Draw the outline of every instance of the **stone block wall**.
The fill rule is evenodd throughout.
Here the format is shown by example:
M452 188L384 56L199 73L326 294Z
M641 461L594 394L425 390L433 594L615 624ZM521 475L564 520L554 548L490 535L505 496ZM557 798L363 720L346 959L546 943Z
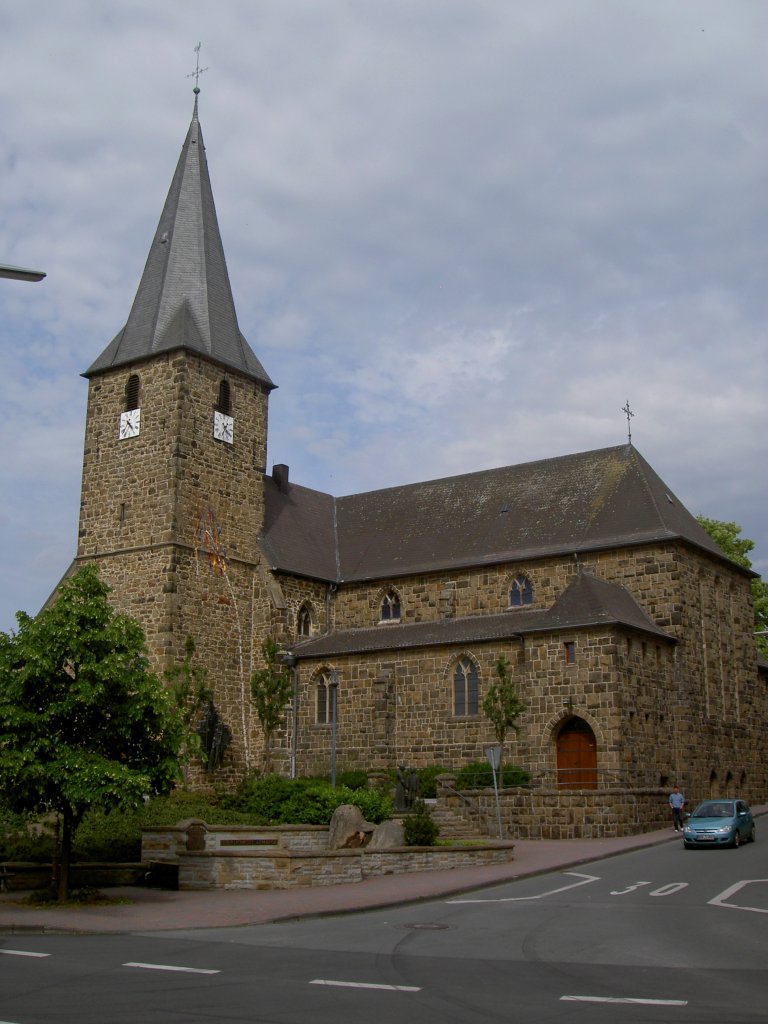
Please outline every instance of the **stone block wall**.
M267 827L210 825L194 819L181 822L174 826L155 826L142 828L141 860L145 863L153 861L174 862L184 853L191 851L213 853L226 853L270 851L314 852L328 850L328 827L307 825L271 826Z
M185 853L181 855L179 865L179 888L185 890L230 889L284 889L354 883L375 876L425 870L441 870L513 861L513 843L490 843L472 848L411 848L404 847L388 850L345 850L318 852L287 851L282 855L265 852L247 854L225 853Z
M598 790L563 790L546 788L510 790L500 790L499 797L503 834L506 839L543 839L558 840L592 838L610 838L640 834L669 826L668 791L657 789L629 789L618 787L608 787ZM462 798L443 788L438 791L438 807L447 807L453 813L479 824L484 835L498 835L498 816L493 790L478 790L465 792Z

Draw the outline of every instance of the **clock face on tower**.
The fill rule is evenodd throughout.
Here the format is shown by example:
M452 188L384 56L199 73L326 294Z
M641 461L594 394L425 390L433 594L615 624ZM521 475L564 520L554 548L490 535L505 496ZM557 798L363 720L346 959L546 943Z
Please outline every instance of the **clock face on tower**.
M214 411L213 434L215 439L231 444L233 443L234 427L233 417L218 411Z
M134 437L138 435L140 431L140 409L135 409L122 412L120 416L119 427L119 439L124 439Z

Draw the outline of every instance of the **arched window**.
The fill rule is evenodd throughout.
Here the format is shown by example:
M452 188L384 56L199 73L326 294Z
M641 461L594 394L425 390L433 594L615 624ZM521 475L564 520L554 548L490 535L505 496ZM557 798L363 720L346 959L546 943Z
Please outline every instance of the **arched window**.
M138 375L134 374L128 378L125 389L125 400L124 411L131 411L139 408L140 386L140 381Z
M523 574L513 579L510 588L509 599L510 607L517 607L532 604L533 596L532 584L529 578Z
M400 598L396 591L390 590L383 597L380 609L380 621L399 621L401 617L401 609Z
M299 609L297 617L297 627L296 631L298 637L307 637L311 636L312 630L312 617L310 608L305 602Z
M218 400L216 404L216 411L220 412L226 415L232 415L232 407L230 387L228 380L222 379L219 386Z
M323 725L331 724L335 718L338 722L338 709L337 698L338 690L336 673L325 669L317 678L316 687L316 724Z
M455 663L453 675L454 699L454 715L459 716L478 715L478 670L474 662L468 656L464 656Z
M556 739L557 775L557 784L559 789L597 789L597 746L594 733L587 721L575 716L566 720L560 729Z
M325 674L321 674L317 679L316 690L316 724L327 724L329 720L328 715L328 682Z

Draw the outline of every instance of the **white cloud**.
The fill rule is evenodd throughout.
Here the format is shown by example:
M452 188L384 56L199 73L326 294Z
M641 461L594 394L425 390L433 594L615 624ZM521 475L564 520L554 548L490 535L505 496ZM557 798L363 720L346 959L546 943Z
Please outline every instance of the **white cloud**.
M768 145L764 109L768 7L747 2L643 0L522 2L286 0L166 3L39 0L33 20L20 4L0 13L4 50L0 134L0 259L48 271L41 286L0 282L0 424L8 441L0 465L0 531L3 586L0 629L10 626L15 608L37 610L75 548L86 385L79 376L125 322L191 113L195 42L202 39L201 116L222 233L242 329L279 388L270 401L270 459L290 463L293 480L338 494L624 442L626 399L636 411L631 430L640 450L693 511L736 520L756 539L755 565L766 567L765 344L768 217L763 197Z

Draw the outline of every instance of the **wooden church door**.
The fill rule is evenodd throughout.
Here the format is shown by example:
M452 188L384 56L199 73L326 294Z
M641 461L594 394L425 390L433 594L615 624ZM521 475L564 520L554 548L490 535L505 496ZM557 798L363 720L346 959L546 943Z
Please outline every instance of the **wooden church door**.
M597 757L595 736L589 724L582 719L575 717L565 722L558 734L556 742L557 752L557 786L562 789L597 789Z

